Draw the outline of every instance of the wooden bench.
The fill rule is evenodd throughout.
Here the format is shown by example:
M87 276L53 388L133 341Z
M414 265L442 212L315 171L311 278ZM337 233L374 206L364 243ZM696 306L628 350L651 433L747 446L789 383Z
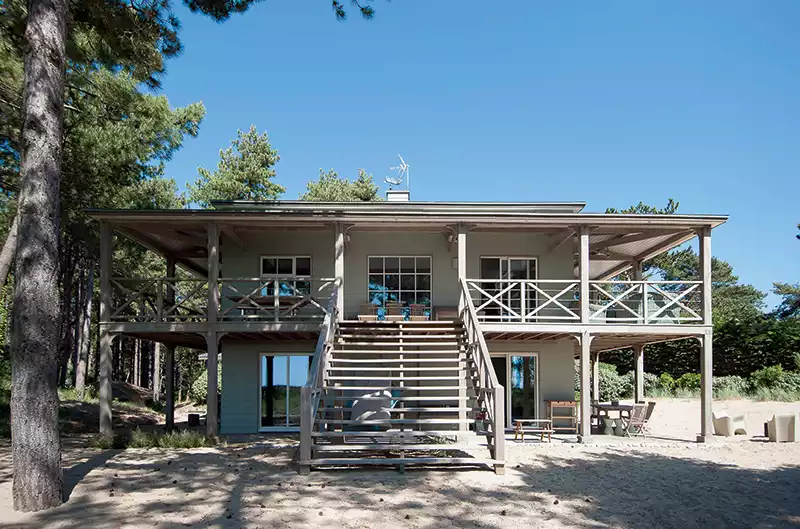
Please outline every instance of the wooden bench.
M515 419L514 440L517 441L518 439L524 442L525 433L540 434L540 441L543 442L546 434L548 438L548 442L552 442L552 432L553 434L552 421L549 419ZM526 424L531 426L525 426Z

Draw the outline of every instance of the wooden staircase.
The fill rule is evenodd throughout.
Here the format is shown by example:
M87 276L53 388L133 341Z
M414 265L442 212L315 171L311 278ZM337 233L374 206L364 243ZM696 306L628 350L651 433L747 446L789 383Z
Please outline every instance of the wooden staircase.
M301 444L300 469L304 472L311 468L362 465L389 465L402 469L407 465L471 465L490 466L501 474L505 461L495 457L497 440L502 437L502 424L498 436L489 421L476 421L476 414L483 414L487 400L481 382L480 370L487 362L476 362L476 348L470 346L467 330L461 321L339 322L332 321L326 342L318 344L318 363L309 384L302 389L304 405Z

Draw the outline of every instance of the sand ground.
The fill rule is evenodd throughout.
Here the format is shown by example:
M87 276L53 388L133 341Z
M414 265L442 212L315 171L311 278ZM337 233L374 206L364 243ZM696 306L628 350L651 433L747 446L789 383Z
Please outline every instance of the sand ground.
M292 460L296 454L296 439L288 437L257 438L257 442L232 442L227 446L213 449L100 451L80 448L81 439L65 439L64 459L67 502L59 508L36 514L15 513L11 508L10 446L0 446L0 527L45 528L312 527L408 527L427 528L460 527L800 527L800 443L775 445L753 436L703 445L690 442L699 424L699 402L692 400L660 400L653 418L655 437L645 442L596 437L593 445L569 443L507 443L508 473L503 477L486 470L408 470L404 475L391 470L316 471L309 476L298 476ZM746 413L751 434L761 434L762 424L774 411L800 411L800 403L791 404L732 401L715 404L715 409L726 407L733 413Z

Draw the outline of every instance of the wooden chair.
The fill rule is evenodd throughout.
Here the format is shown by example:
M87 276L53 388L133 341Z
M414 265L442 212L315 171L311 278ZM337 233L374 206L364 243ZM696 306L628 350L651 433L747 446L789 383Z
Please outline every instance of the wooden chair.
M358 320L361 321L368 322L377 320L377 315L376 306L370 303L360 305Z
M650 418L651 417L656 403L651 401L646 404L635 404L627 425L624 431L625 435L629 437L632 435L646 437L649 433L648 423Z
M401 303L394 302L390 302L385 304L385 319L388 321L402 321L404 317L402 309L403 308Z
M423 304L409 304L410 314L409 319L412 321L425 321L428 319L425 313L427 306Z

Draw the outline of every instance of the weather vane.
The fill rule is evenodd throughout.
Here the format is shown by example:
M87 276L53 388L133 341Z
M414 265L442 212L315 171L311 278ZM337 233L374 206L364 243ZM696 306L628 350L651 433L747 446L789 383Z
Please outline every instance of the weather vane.
M389 184L391 190L393 186L400 186L405 179L406 183L406 189L410 190L410 176L409 172L410 166L405 161L399 153L400 164L396 166L390 167L390 170L396 172L396 176L392 177L388 176L384 179L385 183Z

